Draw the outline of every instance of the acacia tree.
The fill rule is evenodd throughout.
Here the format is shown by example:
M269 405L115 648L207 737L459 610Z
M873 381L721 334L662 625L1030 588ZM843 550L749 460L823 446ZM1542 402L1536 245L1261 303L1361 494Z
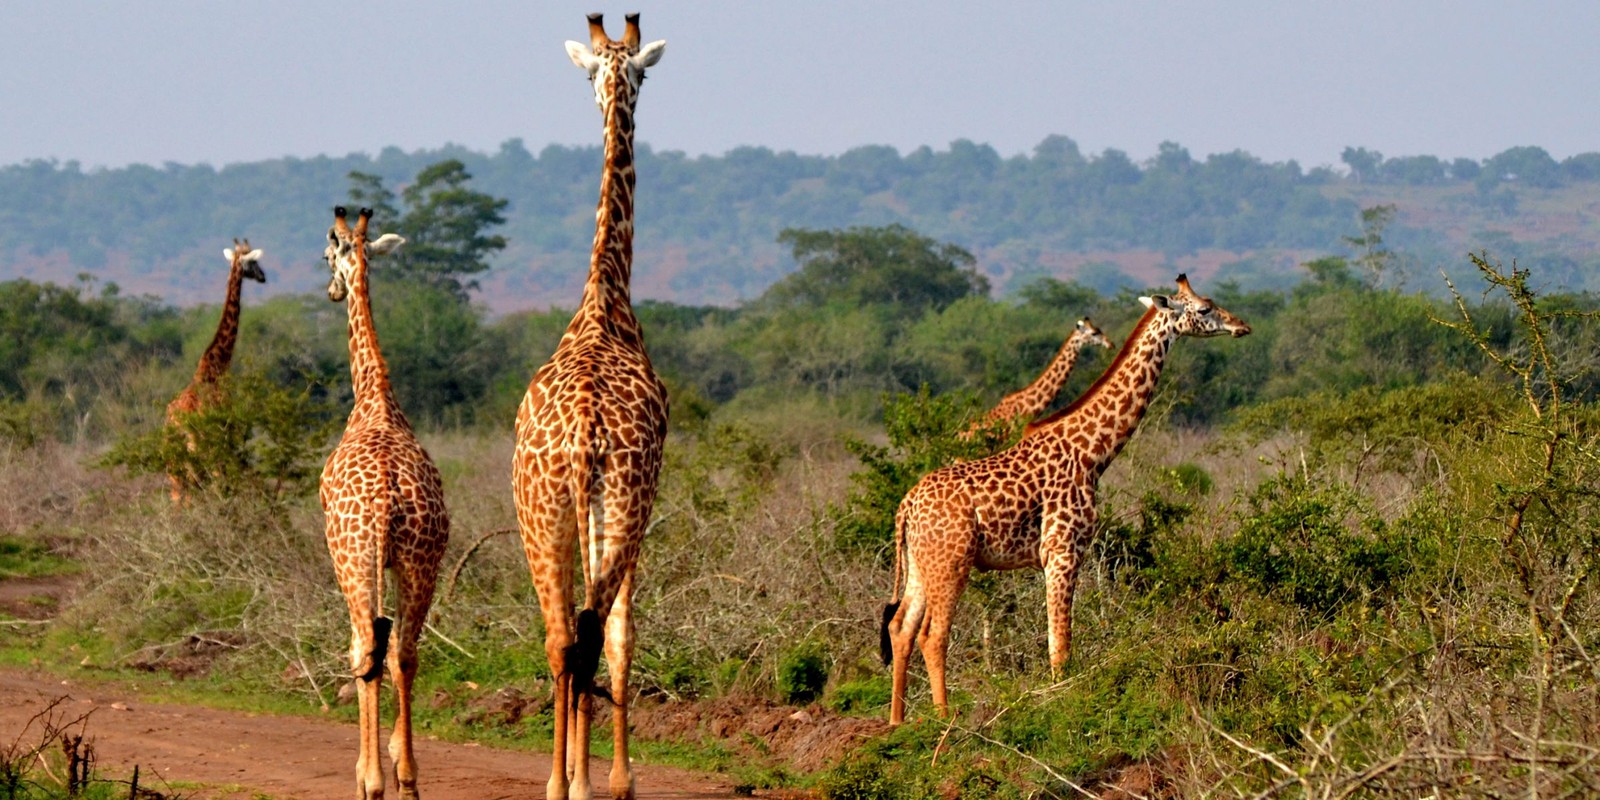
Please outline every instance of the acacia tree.
M854 227L844 230L784 229L777 238L780 244L788 245L801 268L771 287L763 296L763 302L774 307L816 307L838 302L850 305L886 305L910 316L941 309L966 296L988 294L989 281L975 270L976 257L961 247L932 239L902 225L895 224L883 227Z
M507 246L504 236L485 234L486 228L506 222L501 213L510 201L468 188L471 176L460 160L449 159L425 167L400 194L405 209L402 213L395 204L396 198L378 176L355 171L348 174L352 184L350 195L353 204L374 209L375 225L403 235L408 242L385 266L402 278L446 291L460 301L466 301L470 292L479 288L474 276L488 269L487 257Z

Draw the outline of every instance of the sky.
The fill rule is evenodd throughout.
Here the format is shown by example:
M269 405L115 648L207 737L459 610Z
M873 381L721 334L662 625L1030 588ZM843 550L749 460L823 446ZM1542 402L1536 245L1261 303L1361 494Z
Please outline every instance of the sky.
M488 152L517 137L535 154L547 144L597 145L601 122L582 74L567 58L562 41L588 39L584 14L602 10L615 37L625 12L640 11L644 40L667 39L668 49L641 93L637 136L656 149L718 155L744 144L827 155L870 144L941 149L962 138L994 146L1003 156L1026 153L1049 134L1069 135L1088 154L1115 147L1142 161L1173 140L1198 157L1241 149L1266 160L1337 166L1345 146L1369 147L1390 157L1422 154L1483 159L1515 145L1540 145L1558 159L1600 147L1600 3L1415 0L1100 2L806 0L792 3L634 0L615 9L590 2L401 2L342 4L294 0L259 3L177 0L0 3L0 165L44 158L109 168L135 163L225 163L459 145Z

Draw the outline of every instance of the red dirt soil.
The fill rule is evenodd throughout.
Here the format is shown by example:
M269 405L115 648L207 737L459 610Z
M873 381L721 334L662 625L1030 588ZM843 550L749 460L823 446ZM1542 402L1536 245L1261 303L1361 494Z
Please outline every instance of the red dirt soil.
M138 764L141 786L189 798L345 798L353 793L358 731L354 725L306 717L258 715L191 705L148 702L132 690L119 686L86 686L35 672L0 668L0 749L39 734L39 725L25 731L31 720L57 698L68 698L57 707L61 723L88 714L85 740L92 742L99 776L125 780ZM550 766L549 754L515 752L468 744L449 743L420 737L416 743L421 793L433 800L543 797ZM676 769L635 763L635 784L640 798L734 798L730 779ZM606 797L610 761L594 759L591 769L596 797Z

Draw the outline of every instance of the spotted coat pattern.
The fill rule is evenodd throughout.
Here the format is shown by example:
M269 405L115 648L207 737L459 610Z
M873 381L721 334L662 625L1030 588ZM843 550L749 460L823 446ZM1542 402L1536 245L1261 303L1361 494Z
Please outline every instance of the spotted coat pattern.
M252 250L247 240L234 239L234 248L223 251L230 264L225 300L217 329L211 342L202 355L190 382L166 407L166 425L182 430L184 416L203 410L218 401L218 384L230 368L239 328L241 286L245 278L264 284L267 278L259 263L260 251ZM196 476L170 474L171 495L174 502L180 502L187 486L193 485ZM191 451L195 446L192 434L184 430Z
M1109 367L1082 397L1061 411L1028 426L1022 440L1009 449L984 459L950 465L925 475L904 498L896 514L896 588L904 565L904 593L885 609L884 632L886 659L892 662L891 724L903 722L908 667L913 640L919 645L928 670L933 700L941 715L947 713L945 663L952 615L971 570L1043 569L1045 573L1050 662L1056 672L1064 666L1070 647L1071 602L1077 571L1095 526L1097 481L1134 432L1155 391L1169 348L1178 336L1246 335L1249 325L1191 290L1185 277L1179 275L1177 295L1140 298L1149 306Z
M569 56L589 73L604 120L604 159L590 268L580 305L552 357L534 376L517 414L512 486L524 548L546 628L545 647L555 685L554 765L546 791L549 798L590 798L588 758L595 674L602 645L608 663L614 746L610 786L613 797L634 796L627 744L628 676L635 642L631 606L636 565L655 498L668 416L667 391L651 365L630 299L635 173L632 117L645 70L659 58L665 42L640 47L637 14L629 15L623 39L610 40L597 13L589 17L591 50L568 41ZM582 594L575 596L574 560L581 564Z
M333 272L328 292L331 301L347 300L354 406L341 439L324 466L320 488L329 552L351 619L350 665L358 684L361 738L357 769L358 798L377 798L383 795L384 778L379 747L379 686L385 665L395 683L397 714L389 745L402 798L417 797L416 767L412 745L411 713L412 689L418 666L417 642L432 602L438 569L448 541L449 527L440 474L396 402L374 328L368 289L368 257L391 250L402 240L390 234L369 245L366 231L371 212L364 208L353 231L346 223L344 209L338 208L325 255ZM396 617L393 622L382 616L385 568L394 579Z
M1108 348L1112 345L1100 329L1085 317L1079 320L1048 366L1033 382L1023 389L1006 396L982 417L974 422L963 435L969 438L982 429L1000 423L1030 422L1045 410L1058 394L1070 375L1083 348L1092 345Z

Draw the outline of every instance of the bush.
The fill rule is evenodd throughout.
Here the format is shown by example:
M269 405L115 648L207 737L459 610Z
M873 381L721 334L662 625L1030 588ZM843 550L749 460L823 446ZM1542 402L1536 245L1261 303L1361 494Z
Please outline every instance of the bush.
M1279 595L1306 612L1325 616L1348 604L1359 601L1379 604L1396 593L1402 580L1421 564L1420 549L1408 534L1372 515L1363 516L1358 497L1350 488L1341 485L1312 483L1308 478L1281 475L1261 483L1249 497L1250 513L1242 520L1238 534L1217 544L1219 558L1228 571L1262 594Z
M827 681L828 673L825 656L816 644L803 644L780 659L777 670L777 689L782 700L787 703L800 704L809 703L821 696Z
M100 460L101 467L125 466L133 474L185 475L185 484L227 497L249 494L278 499L314 493L320 476L321 454L340 421L330 403L315 399L310 384L296 389L278 385L259 373L225 377L216 390L216 404L183 417L182 430L169 426L123 438Z
M880 675L869 678L840 683L835 689L828 701L829 708L842 713L866 712L887 707L890 702L892 689L890 678L886 675Z
M1017 431L990 427L968 440L960 436L978 409L977 397L969 393L953 393L935 396L925 384L916 395L898 394L884 398L884 422L890 446L881 447L856 439L847 439L844 446L861 461L863 468L850 476L853 488L842 507L834 507L837 547L848 552L889 552L893 540L894 516L902 499L924 474L959 460L987 457Z

